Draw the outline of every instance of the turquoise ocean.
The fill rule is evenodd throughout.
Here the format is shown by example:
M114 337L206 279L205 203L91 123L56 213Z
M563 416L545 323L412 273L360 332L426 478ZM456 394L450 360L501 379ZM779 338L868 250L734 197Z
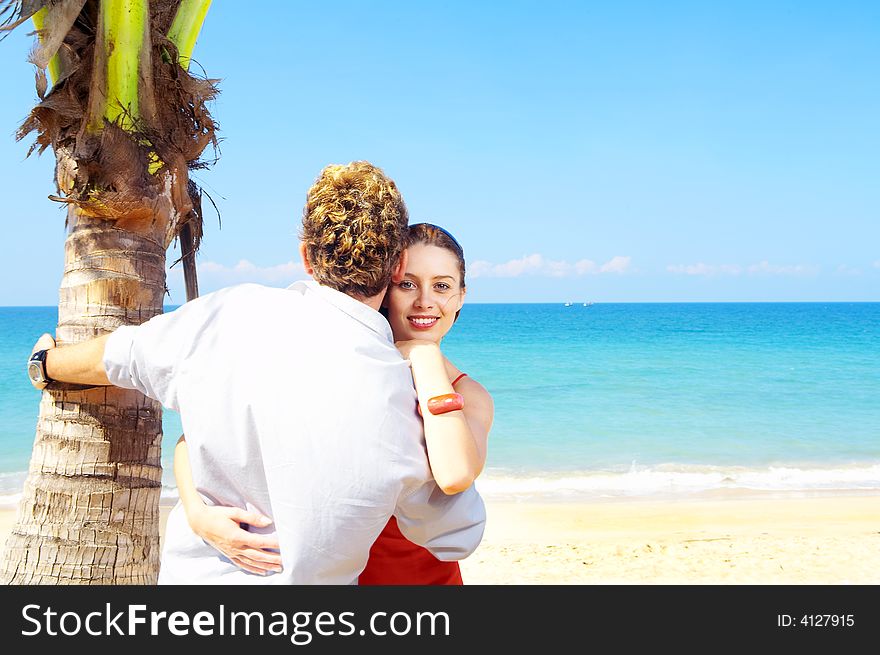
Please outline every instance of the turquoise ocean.
M469 304L442 345L448 357L491 391L496 409L487 466L477 485L486 498L506 500L582 500L606 498L680 496L724 490L809 494L838 490L861 493L880 492L880 303L703 303L669 304ZM1 307L0 312L0 505L10 505L20 494L32 446L40 396L27 382L24 363L37 336L54 330L58 311L52 307ZM163 462L166 470L162 494L170 499L176 495L170 469L172 447L181 431L179 416L166 411Z

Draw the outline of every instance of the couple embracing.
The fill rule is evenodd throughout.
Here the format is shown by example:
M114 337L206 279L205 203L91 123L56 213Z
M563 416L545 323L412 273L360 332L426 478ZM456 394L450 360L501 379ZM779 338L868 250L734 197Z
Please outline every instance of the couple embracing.
M368 162L326 167L307 194L299 253L311 280L280 289L247 284L216 291L138 326L119 327L113 334L59 349L48 334L37 341L31 363L32 381L39 389L52 381L134 388L179 412L185 434L175 450L175 472L181 500L171 512L166 527L159 580L160 584L462 584L457 561L469 555L480 542L485 522L484 504L472 484L484 465L494 406L487 390L444 357L439 344L459 314L466 290L463 248L446 230L424 223L409 226L405 204L394 182Z

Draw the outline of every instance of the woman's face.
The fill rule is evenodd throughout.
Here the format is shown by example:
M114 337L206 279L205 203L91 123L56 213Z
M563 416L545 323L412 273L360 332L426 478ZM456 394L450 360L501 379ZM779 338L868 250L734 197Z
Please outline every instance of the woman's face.
M388 318L396 341L419 339L439 342L452 326L456 314L463 304L464 292L461 286L458 258L448 249L426 244L416 244L408 248L408 260L405 278L402 282L390 286L384 302L388 310Z

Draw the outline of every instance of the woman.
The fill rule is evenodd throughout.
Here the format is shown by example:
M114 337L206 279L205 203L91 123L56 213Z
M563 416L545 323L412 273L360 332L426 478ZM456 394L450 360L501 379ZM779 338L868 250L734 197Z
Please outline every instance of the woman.
M469 487L482 470L486 458L488 437L494 414L492 398L484 387L454 366L441 352L440 343L459 315L466 291L464 252L452 235L438 226L422 223L410 226L407 243L408 262L405 280L390 287L383 302L383 313L389 321L398 349L410 362L419 402L418 410L423 417L427 450L433 476L439 487L447 494L458 493ZM181 501L193 531L226 555L233 563L250 572L264 574L280 570L281 560L275 538L248 532L240 527L241 522L265 528L271 519L238 508L206 506L195 488L189 468L185 439L181 437L175 452L174 469ZM372 547L367 565L358 580L361 585L426 584L461 585L462 581L458 562L440 562L427 550L406 540L392 517ZM433 415L429 410L427 393L459 393L464 401L462 410Z

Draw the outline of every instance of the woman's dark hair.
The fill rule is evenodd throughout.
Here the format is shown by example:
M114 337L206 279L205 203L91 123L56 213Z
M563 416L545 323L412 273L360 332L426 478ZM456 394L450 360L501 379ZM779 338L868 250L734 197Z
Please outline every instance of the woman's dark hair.
M445 229L430 223L418 223L409 226L406 235L406 246L409 247L418 244L430 245L447 249L455 255L459 263L460 281L461 288L465 290L465 258L463 249L456 239Z

